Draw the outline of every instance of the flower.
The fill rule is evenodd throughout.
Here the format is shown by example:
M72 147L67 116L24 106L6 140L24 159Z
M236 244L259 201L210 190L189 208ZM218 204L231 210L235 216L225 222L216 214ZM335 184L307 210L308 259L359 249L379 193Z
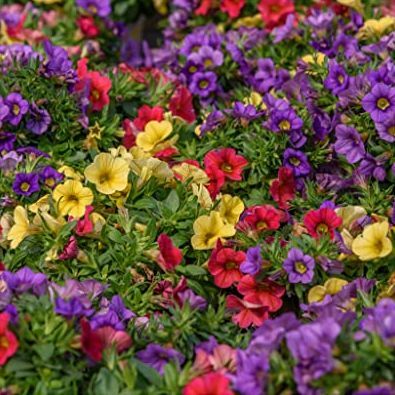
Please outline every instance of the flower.
M104 194L109 195L118 191L122 191L127 187L129 170L128 164L123 158L114 158L110 153L100 153L94 158L94 162L85 169L84 174L87 180L95 184L98 191Z
M66 180L63 184L59 184L53 191L53 197L58 207L59 211L61 215L69 215L73 217L78 218L82 217L85 213L85 208L92 203L93 199L93 195L92 191L88 188L83 186L81 182L74 180Z
M26 196L30 196L34 193L40 190L39 182L39 178L38 174L34 173L17 173L14 180L13 185L13 189L16 194Z
M138 116L133 121L133 123L137 129L141 131L144 130L145 126L151 121L155 121L159 122L163 121L164 117L164 111L162 107L158 106L151 107L147 105L142 105L138 110L137 114Z
M111 12L111 4L110 0L77 0L76 3L77 6L82 8L93 15L96 15L103 18L109 16Z
M311 170L311 167L306 156L303 152L289 148L284 151L284 166L293 170L295 177L301 176L305 176L309 174Z
M336 128L336 141L334 145L335 151L339 154L345 155L348 162L352 164L355 163L364 158L365 154L365 148L360 134L352 127L344 125L338 125Z
M210 71L204 72L197 72L193 74L189 88L192 93L197 95L201 97L201 98L205 98L209 97L211 93L215 92L217 88L217 76L214 72Z
M9 314L4 312L0 314L0 366L4 366L7 360L15 354L18 348L19 344L17 339L14 333L8 329L8 325L10 318Z
M170 100L169 104L169 108L173 116L177 116L189 123L193 123L196 119L195 111L193 105L193 97L189 90L185 87L181 85L176 90Z
M261 252L261 248L259 245L255 247L250 247L247 251L246 255L246 259L240 266L240 270L242 273L247 274L254 275L258 273L262 266L263 261L262 259Z
M277 203L280 209L288 209L288 201L292 200L295 195L295 191L296 187L293 172L290 168L285 167L281 167L278 171L278 178L272 181L270 185L270 193L272 197Z
M292 248L288 253L287 257L283 263L283 267L288 274L288 279L290 283L301 283L306 284L311 282L313 278L314 274L314 270L315 264L314 260L311 256L302 254L304 252L297 248Z
M60 173L50 166L46 166L40 171L39 176L41 182L42 182L48 187L52 189L56 186L57 182L59 182L63 180L64 176Z
M329 63L329 72L327 77L324 82L325 88L331 91L335 95L345 90L348 86L349 81L349 77L345 70L343 66L339 65L336 61L332 60Z
M214 281L215 285L221 288L227 288L237 282L242 278L242 274L239 269L240 265L245 259L245 253L242 251L236 251L230 248L221 248L219 245L212 253L210 259L208 263L208 269L210 273L214 276Z
M11 93L5 98L4 102L7 106L9 108L9 112L6 118L5 118L11 125L16 126L21 122L23 116L28 112L29 108L29 103L25 100L23 98L19 93Z
M390 116L387 120L382 123L377 123L375 124L379 137L383 140L390 143L394 143L395 141L395 113L394 111L394 116L391 118Z
M158 257L158 263L161 268L166 271L171 271L182 262L182 258L183 259L181 250L174 245L170 237L166 234L163 233L159 235L157 242L159 247L160 253Z
M389 223L386 221L385 221L367 225L364 229L362 233L355 238L352 244L352 252L359 257L359 259L363 261L372 260L378 258L382 258L387 256L391 253L393 248L391 240L387 237L389 229Z
M261 0L258 5L258 9L264 22L265 22L265 27L269 30L273 29L274 27L279 26L284 24L288 15L294 13L295 9L294 4L292 0Z
M37 228L31 225L28 218L26 209L21 206L17 206L14 210L14 224L9 231L7 236L7 240L11 241L10 247L13 249L17 247L27 236L34 234L37 230Z
M27 129L36 135L40 135L46 132L48 128L52 121L51 117L46 109L40 108L34 103L32 103L29 110L27 123L26 124Z
M233 225L227 224L224 221L221 217L219 213L215 211L211 211L209 216L207 215L203 215L196 219L193 225L194 234L191 240L192 245L195 250L203 250L210 249L214 248L218 239L220 239L233 236L236 232L236 231Z
M161 374L164 374L164 369L167 364L172 361L180 365L184 362L184 357L181 353L174 349L162 347L160 344L151 343L143 350L137 352L138 359L155 369Z
M158 144L162 142L171 134L173 129L172 124L168 121L150 121L144 126L144 131L137 134L136 142L137 146L148 152L153 150Z
M372 119L376 122L381 123L387 121L395 111L395 88L387 85L383 83L379 83L374 85L372 89L362 100L362 106L365 111L370 113Z
M268 318L268 309L259 303L250 302L241 299L233 295L228 295L226 298L226 307L230 310L238 313L232 316L232 321L240 327L242 328L246 328L253 325L258 327L262 325L264 321Z
M309 304L323 301L326 295L334 295L341 291L344 286L348 284L346 280L338 278L330 278L322 285L318 285L314 287L309 290L307 299Z
M230 388L230 379L224 375L218 372L211 372L195 378L189 382L187 384L183 390L183 395L234 395L234 392Z
M90 38L94 38L98 36L100 32L99 28L96 26L94 18L91 16L81 16L76 21L79 28L84 36L85 37Z
M237 196L233 197L226 194L221 197L220 203L218 207L221 217L228 223L232 225L236 225L241 215L244 210L244 204L242 200Z
M280 226L281 215L278 210L273 207L269 205L265 205L261 206L255 206L248 209L246 214L243 219L242 223L246 225L250 228L259 232L264 231L277 230Z
M333 209L324 207L316 210L312 210L307 213L304 218L304 224L306 227L308 232L312 237L316 238L320 238L323 234L328 234L332 240L334 237L334 232L337 227L341 226L343 220L337 215Z

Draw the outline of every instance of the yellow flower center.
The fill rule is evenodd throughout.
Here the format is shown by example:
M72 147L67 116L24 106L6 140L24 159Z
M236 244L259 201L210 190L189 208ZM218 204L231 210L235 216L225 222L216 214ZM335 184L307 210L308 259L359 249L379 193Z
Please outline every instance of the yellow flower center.
M96 14L97 12L97 7L93 5L90 5L88 8L91 13Z
M45 184L49 187L53 187L55 184L55 179L51 177L49 179L48 177L45 181Z
M227 173L231 172L233 170L232 166L226 163L221 166L221 170L222 170Z
M98 100L100 96L99 92L95 89L93 90L92 91L92 96L94 100Z
M290 122L287 120L282 120L279 124L280 129L284 131L289 131L291 126Z
M257 221L256 228L259 232L260 231L267 229L267 223L264 221L259 221L258 223Z
M26 182L23 182L20 187L20 189L24 192L25 192L29 191L30 187L30 184Z
M340 74L339 76L338 74L338 80L342 85L344 81L344 76Z
M0 349L2 348L7 349L9 346L9 342L6 336L0 336Z
M393 126L392 126L388 128L388 132L391 136L395 136L395 125Z
M382 110L386 110L390 105L390 101L389 103L388 99L384 98L381 98L377 100L377 107L381 109Z
M204 242L206 244L208 244L210 240L214 237L216 236L212 233L208 233L205 235Z
M213 65L213 63L211 59L207 58L206 60L205 58L204 65L205 67L209 67Z
M290 158L290 163L295 166L299 166L301 162L300 161L297 157L294 157Z
M192 74L196 72L197 70L196 66L190 66L189 68L189 72Z
M72 194L72 195L67 196L67 201L72 202L78 202L79 198L78 200L78 196Z
M12 111L15 116L18 116L20 112L20 107L16 104L15 103L12 107Z
M317 234L318 233L323 234L328 232L329 229L327 225L323 223L322 223L320 224L316 227Z
M102 173L104 174L100 175L99 179L99 183L101 184L106 182L109 181L110 177L111 176L107 173Z
M237 264L235 262L231 261L230 262L226 262L225 267L226 270L231 270L236 268L237 266Z
M204 89L208 87L209 83L207 80L203 80L199 82L199 87L202 89Z
M295 269L298 273L303 274L307 271L307 267L306 266L303 262L299 261L298 260L295 264Z

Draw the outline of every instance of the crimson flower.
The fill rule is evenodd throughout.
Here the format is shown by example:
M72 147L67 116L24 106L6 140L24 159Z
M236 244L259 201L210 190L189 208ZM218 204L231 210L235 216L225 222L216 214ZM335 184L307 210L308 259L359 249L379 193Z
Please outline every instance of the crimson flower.
M292 169L285 167L280 167L278 174L278 178L272 181L269 192L278 205L279 208L285 209L289 209L288 201L292 200L295 196L295 192L296 188L294 175Z
M234 311L238 314L233 314L232 321L237 325L242 328L246 328L252 325L257 326L261 326L268 317L268 309L259 303L250 302L245 299L243 300L233 295L228 295L226 299L226 306L229 310Z
M158 242L160 254L159 253L158 262L159 266L165 271L171 271L175 269L175 267L179 265L183 259L181 250L176 247L169 236L163 233L158 237L157 243Z
M187 88L183 86L179 86L171 98L169 104L169 108L173 116L178 116L183 119L188 123L192 123L196 120L196 116L195 111L193 105L193 96Z
M284 24L287 16L290 14L294 13L295 9L294 2L291 0L261 0L258 6L258 9L261 14L262 18L265 23L265 27L269 30L272 30L274 27L279 26Z
M17 339L14 333L8 329L8 325L10 318L9 313L0 313L0 366L4 366L7 360L15 354L18 348L19 344Z
M210 10L211 9L213 0L201 0L199 7L195 9L195 14L197 15L201 15L205 16Z
M220 8L222 12L224 12L228 14L231 19L237 18L239 16L242 9L245 5L245 0L222 0Z
M342 224L342 219L338 216L336 214L334 210L330 208L321 208L316 210L312 210L307 213L304 218L304 224L308 232L311 236L315 238L319 238L325 234L329 234L330 238L333 239L335 234L334 233L335 229Z
M196 378L190 381L185 387L183 391L183 395L234 395L234 392L230 388L230 382L229 378L224 375L220 373L215 372L211 372Z
M77 19L77 24L83 35L87 38L95 38L100 32L99 28L95 25L95 21L93 17L94 16L82 16Z
M254 206L248 209L247 213L243 219L241 225L242 228L246 227L257 231L274 230L278 229L280 226L280 222L282 217L279 211L270 205L264 205L260 206Z
M59 254L58 259L61 260L70 260L76 258L78 255L79 250L77 242L77 240L75 236L71 236L65 245L62 252Z
M147 105L142 105L138 110L138 114L137 118L135 118L133 122L137 129L141 131L145 128L146 124L151 121L156 121L161 122L164 118L164 109L159 106L155 106L151 108L151 107Z
M129 119L125 119L122 124L124 130L124 134L122 142L122 144L125 148L129 149L136 145L136 136L139 131L132 121Z
M94 227L93 223L90 219L90 215L94 210L93 206L90 205L86 207L84 217L79 219L76 226L75 231L77 235L82 236L83 236L92 232ZM71 220L74 218L70 217L69 219Z

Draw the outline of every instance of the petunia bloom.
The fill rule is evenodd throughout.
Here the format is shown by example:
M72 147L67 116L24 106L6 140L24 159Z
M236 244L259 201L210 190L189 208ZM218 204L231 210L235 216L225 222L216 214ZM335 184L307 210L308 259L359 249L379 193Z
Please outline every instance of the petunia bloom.
M312 210L307 213L304 218L304 223L310 235L315 238L320 238L323 234L328 234L333 240L335 229L342 225L342 219L338 216L336 214L334 210L330 208L321 208L316 210Z
M159 235L157 242L158 244L160 253L158 257L158 264L163 270L170 271L174 270L182 261L183 258L181 250L174 245L170 237L167 234L163 233Z
M228 295L226 299L226 307L230 310L236 313L232 317L232 321L240 327L242 328L246 328L253 325L258 327L262 325L264 321L268 318L268 308L259 303L246 301L245 299L241 299L233 295Z
M18 348L19 344L17 339L14 333L8 329L8 325L10 318L10 314L4 312L0 314L0 367L6 364L7 360L15 354Z
M310 256L303 253L304 252L297 248L293 248L289 251L288 255L283 264L283 267L288 274L288 278L290 283L301 283L306 284L311 282L313 278L314 274L314 270L315 264L314 259Z
M234 392L230 388L230 382L229 378L222 374L218 372L211 372L193 379L189 382L187 384L183 390L183 395L234 395Z

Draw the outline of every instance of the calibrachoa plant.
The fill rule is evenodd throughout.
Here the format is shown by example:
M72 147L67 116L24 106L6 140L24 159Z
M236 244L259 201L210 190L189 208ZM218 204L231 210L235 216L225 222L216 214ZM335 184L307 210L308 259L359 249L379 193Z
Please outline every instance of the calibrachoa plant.
M395 220L395 2L372 0L184 0L160 1L81 0L37 0L31 1L3 1L0 10L0 394L207 395L319 394L388 395L395 394L395 253L393 248Z

